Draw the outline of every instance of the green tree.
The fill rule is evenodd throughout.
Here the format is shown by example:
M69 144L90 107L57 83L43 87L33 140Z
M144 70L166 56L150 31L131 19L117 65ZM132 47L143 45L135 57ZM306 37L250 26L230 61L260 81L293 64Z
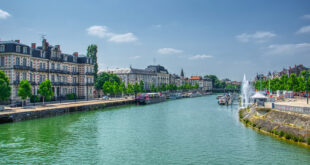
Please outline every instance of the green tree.
M141 87L140 89L140 85L136 82L135 83L133 86L134 93L135 95L135 99L138 92L139 94Z
M116 97L116 95L120 93L119 86L120 85L116 82L115 81L112 85L112 90L115 97Z
M92 59L92 60L94 64L94 70L95 76L94 74L94 79L96 82L98 70L97 55L97 45L93 44L92 44L88 46L87 51L87 57L93 58Z
M127 94L127 90L125 86L125 84L123 81L119 86L119 90L121 93L123 98L124 93L125 94Z
M31 85L27 80L22 80L20 83L18 91L18 96L20 96L23 101L22 102L22 107L23 105L24 100L25 100L29 97L30 97L32 92Z
M42 82L41 82L40 86L38 90L38 92L43 98L43 103L44 105L44 100L46 99L48 100L55 95L54 94L54 93L52 89L52 82L51 84L50 80L46 80Z
M1 92L0 97L0 101L7 101L10 97L11 93L11 89L9 79L1 69L0 72L0 94Z
M131 95L134 94L134 88L132 84L128 83L127 92L129 92L127 93Z
M281 76L280 80L281 86L280 85L280 90L289 90L288 85L288 76L289 75L285 74Z
M113 92L113 90L112 85L110 81L105 81L102 87L102 89L104 93L104 94L109 95L107 94L112 94Z
M154 84L152 84L150 88L151 92L156 92L156 88Z
M198 83L194 83L196 84L192 87L195 89L198 89L199 88L199 84Z
M145 92L145 89L143 80L140 80L139 86L140 88L140 92Z
M289 91L290 90L297 91L298 89L298 82L297 77L295 73L292 73L288 79L287 83Z

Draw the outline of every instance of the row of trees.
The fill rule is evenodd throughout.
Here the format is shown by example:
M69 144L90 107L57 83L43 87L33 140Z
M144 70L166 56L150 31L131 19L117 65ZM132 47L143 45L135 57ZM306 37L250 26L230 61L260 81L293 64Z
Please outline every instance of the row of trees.
M98 90L102 90L105 94L114 95L135 94L142 92L146 92L144 83L142 80L138 83L130 84L126 87L124 83L125 82L121 82L120 78L116 75L112 73L107 73L103 72L98 75L97 80L95 83L95 89ZM179 87L176 86L176 84L163 84L159 86L155 86L154 83L150 88L149 92L159 92L170 91L183 90L198 89L199 85L198 84L192 85L188 83L185 84Z
M0 100L2 101L6 101L10 98L11 94L11 89L9 81L9 79L5 74L4 72L0 70ZM48 80L44 80L40 85L38 92L43 98L43 105L44 103L44 99L49 99L54 96L54 94L52 88L52 83ZM26 100L26 99L31 97L32 95L32 88L30 83L26 80L22 80L19 85L18 94L18 96L20 96L22 100Z
M240 85L230 84L226 84L226 82L224 81L219 80L217 76L215 75L205 75L204 78L208 78L212 80L213 89L214 88L229 89L239 89L240 87Z
M306 81L306 77L307 71L302 71L300 75L298 76L294 73L290 74L289 76L286 74L282 75L280 78L276 78L270 79L270 90L274 91L281 90L287 90L297 92L303 92L306 90L306 86L307 82ZM254 85L257 90L268 90L269 88L269 79L265 80L260 80L256 81ZM308 83L309 85L309 81L308 79Z

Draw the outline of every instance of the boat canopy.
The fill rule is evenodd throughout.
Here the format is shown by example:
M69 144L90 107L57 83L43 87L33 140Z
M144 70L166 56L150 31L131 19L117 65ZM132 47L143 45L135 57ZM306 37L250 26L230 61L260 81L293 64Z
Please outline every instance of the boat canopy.
M268 98L259 92L257 92L252 96L251 97L251 98L256 99L264 99Z

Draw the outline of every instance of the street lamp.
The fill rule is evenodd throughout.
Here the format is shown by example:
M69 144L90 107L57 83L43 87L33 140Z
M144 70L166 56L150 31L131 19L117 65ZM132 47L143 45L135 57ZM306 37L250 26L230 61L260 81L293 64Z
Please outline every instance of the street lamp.
M308 105L308 100L309 96L308 91L308 83L309 73L307 72L305 76L306 80L306 89L307 95L306 93L307 99L307 103Z

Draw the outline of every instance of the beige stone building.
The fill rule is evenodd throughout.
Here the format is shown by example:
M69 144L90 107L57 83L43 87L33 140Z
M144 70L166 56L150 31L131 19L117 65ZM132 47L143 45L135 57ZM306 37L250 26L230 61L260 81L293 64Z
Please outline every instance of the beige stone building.
M94 90L94 65L91 58L83 56L79 56L77 52L72 55L62 53L59 45L52 46L44 39L41 46L36 47L35 42L30 46L23 44L21 44L19 40L13 41L4 41L0 42L0 69L4 71L9 78L12 86L11 96L11 100L14 101L20 100L17 94L18 92L19 84L21 80L28 80L32 86L32 94L37 95L39 86L42 81L48 79L53 83L54 99L64 99L67 94L74 93L80 98L92 98Z

